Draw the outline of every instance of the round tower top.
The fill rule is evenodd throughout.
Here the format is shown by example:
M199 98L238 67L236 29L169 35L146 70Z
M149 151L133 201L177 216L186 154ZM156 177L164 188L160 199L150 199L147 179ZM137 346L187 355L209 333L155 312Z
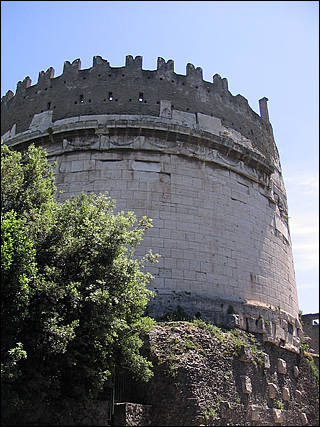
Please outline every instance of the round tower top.
M80 58L71 62L65 61L62 75L54 78L54 70L51 66L46 72L40 71L36 85L31 85L30 76L18 82L15 95L10 89L1 100L1 135L11 130L16 124L16 134L28 130L34 115L49 110L53 111L52 121L72 117L100 114L133 114L153 116L160 116L160 100L170 100L174 109L192 113L200 113L219 118L224 126L234 129L250 140L254 146L265 155L268 162L273 165L278 163L278 152L274 141L272 127L269 121L266 102L260 102L261 117L251 109L246 98L241 95L233 96L228 89L227 78L221 78L219 74L214 74L212 83L204 80L201 68L188 63L186 67L186 76L174 73L174 61L158 58L156 70L142 70L142 56L133 57L128 54L124 67L111 67L108 61L99 56L93 56L93 67L82 70Z

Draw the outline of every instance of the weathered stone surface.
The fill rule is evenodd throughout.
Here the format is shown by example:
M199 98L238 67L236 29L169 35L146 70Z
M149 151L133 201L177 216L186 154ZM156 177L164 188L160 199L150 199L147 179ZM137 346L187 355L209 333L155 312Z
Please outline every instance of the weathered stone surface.
M220 408L221 418L223 419L227 419L231 417L231 407L229 402L227 401L221 401L220 404Z
M270 399L274 399L276 396L278 391L278 387L273 383L269 383L268 386L268 395Z
M283 399L283 400L288 401L290 401L290 393L289 388L285 387L282 389Z
M302 395L301 391L297 390L296 389L295 393L297 401L299 401L299 403L302 399Z
M252 351L250 346L246 346L242 345L240 349L240 353L239 358L242 362L250 362L252 359Z
M299 368L296 366L295 365L293 369L294 375L295 376L293 377L298 378L299 374Z
M286 361L280 358L278 358L277 365L278 374L279 373L285 375L287 372L287 368Z
M300 413L301 424L303 425L307 425L308 423L308 419L306 414L302 412L303 413Z
M259 421L260 417L259 416L259 406L255 405L250 405L249 409L250 411L250 420L253 421Z
M275 422L277 424L281 424L282 422L282 411L279 409L273 408L274 423Z
M247 376L240 376L242 388L243 393L247 394L251 394L252 392L252 386L251 379Z
M268 354L264 354L264 368L266 369L270 369L270 358Z

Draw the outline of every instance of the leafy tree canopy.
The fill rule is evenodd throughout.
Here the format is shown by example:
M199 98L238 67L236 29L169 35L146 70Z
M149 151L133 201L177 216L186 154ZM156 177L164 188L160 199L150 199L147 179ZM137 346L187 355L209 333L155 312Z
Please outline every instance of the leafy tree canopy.
M129 368L136 377L147 380L152 376L151 363L138 353L142 344L141 333L149 331L155 321L143 315L148 300L153 294L146 287L152 277L149 273L142 272L146 261L156 262L156 256L151 251L139 260L133 254L145 231L152 226L152 221L144 217L139 223L133 212L114 214L115 202L105 195L82 195L62 203L56 201L53 168L48 162L45 151L31 145L24 155L1 145L1 347L1 372L4 413L8 416L23 404L28 405L33 402L83 400L95 398L101 390L117 365Z

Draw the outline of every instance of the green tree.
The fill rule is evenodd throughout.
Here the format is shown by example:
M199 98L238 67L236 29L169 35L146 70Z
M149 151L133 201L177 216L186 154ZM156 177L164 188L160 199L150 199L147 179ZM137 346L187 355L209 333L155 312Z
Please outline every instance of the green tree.
M33 402L85 400L95 398L101 390L117 365L129 368L136 377L147 380L152 376L151 363L138 353L142 344L141 333L149 331L155 321L143 315L148 301L153 294L145 287L153 276L143 271L146 262L156 262L156 256L151 251L140 259L135 256L135 249L140 242L145 231L152 226L152 221L144 217L139 223L133 212L114 214L115 202L105 195L82 195L58 204L54 198L56 190L52 169L47 160L45 151L31 145L24 156L2 145L1 154L1 310L2 332L1 346L2 370L2 388L4 409L11 413L22 404L29 405Z

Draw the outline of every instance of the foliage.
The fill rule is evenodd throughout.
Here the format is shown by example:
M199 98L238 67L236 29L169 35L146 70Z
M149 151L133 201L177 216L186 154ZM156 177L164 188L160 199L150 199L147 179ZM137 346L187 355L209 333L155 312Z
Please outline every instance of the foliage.
M2 387L3 406L7 417L20 406L34 402L59 400L65 402L71 399L83 400L96 397L118 364L129 368L136 377L147 380L152 376L151 365L139 352L142 343L141 334L149 331L154 324L153 320L143 315L148 299L154 294L145 287L153 276L142 271L146 262L156 262L156 256L150 251L146 256L139 259L135 254L135 249L142 239L144 231L152 226L152 221L144 217L139 223L133 212L114 214L115 202L105 195L82 195L62 203L56 202L53 169L48 163L45 151L31 145L23 156L5 146L1 146L1 313L2 329L1 333Z
M218 416L216 409L215 409L211 407L207 404L203 412L203 417L206 422L208 422L210 420L214 420L219 417Z
M284 404L281 400L277 400L276 404L277 408L278 409L282 410L284 406Z
M315 378L317 383L317 387L319 388L319 370L314 361L314 359L312 355L310 354L309 349L309 344L306 342L305 337L304 335L301 341L301 343L302 353L305 358L307 363L310 368L312 373Z

